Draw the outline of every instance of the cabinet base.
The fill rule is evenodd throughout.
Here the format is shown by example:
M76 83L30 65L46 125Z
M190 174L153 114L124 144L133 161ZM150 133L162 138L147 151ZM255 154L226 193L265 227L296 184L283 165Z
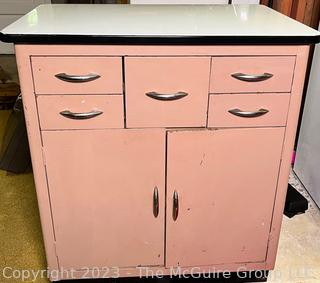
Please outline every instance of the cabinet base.
M64 280L59 282L64 283L83 283L87 282L94 283L153 283L204 283L208 282L213 283L238 283L261 282L267 282L269 270L257 270L253 271L233 272L227 274L219 273L211 274L207 274L203 276L196 277L194 274L194 278L183 278L176 276L175 277L169 276L165 276L162 278L139 278L135 277L121 278L113 279L115 278L101 279L93 279L85 280L81 279L77 280Z

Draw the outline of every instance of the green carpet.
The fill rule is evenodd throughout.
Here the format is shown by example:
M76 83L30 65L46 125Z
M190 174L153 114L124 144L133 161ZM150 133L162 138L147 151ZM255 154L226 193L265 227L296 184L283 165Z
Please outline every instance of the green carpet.
M15 175L0 170L0 283L21 282L49 282L46 278L42 278L32 281L32 278L22 281L21 274L21 270L34 270L34 271L46 269L46 264L38 209L35 188L32 173ZM3 132L9 112L10 111L0 111L0 141L2 140ZM5 278L3 275L7 277L14 275L21 278ZM6 273L2 274L5 267ZM14 274L12 270L17 270Z

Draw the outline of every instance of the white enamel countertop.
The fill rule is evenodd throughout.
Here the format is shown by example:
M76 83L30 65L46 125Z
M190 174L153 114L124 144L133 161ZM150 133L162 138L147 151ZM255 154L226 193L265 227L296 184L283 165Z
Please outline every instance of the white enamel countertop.
M2 36L13 36L20 35L29 36L49 35L62 36L102 36L163 37L278 37L319 37L320 33L313 29L287 17L263 5L110 5L60 4L52 5L41 5L1 31Z

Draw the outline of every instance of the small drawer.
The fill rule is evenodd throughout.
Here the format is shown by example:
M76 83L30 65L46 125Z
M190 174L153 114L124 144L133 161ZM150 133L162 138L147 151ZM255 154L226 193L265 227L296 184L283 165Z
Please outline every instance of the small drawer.
M35 94L108 94L122 94L122 61L120 57L32 57L32 68L34 79Z
M205 127L208 98L210 63L210 57L130 57L125 59L126 95L126 115L127 127Z
M208 127L252 127L275 126L286 126L286 121L290 98L290 94L240 94L236 95L232 94L224 94L222 95L210 95L209 104Z
M51 95L49 96L38 96L37 98L40 126L42 130L74 129L92 129L115 128L124 128L123 99L123 95Z
M239 93L262 92L290 92L292 83L295 61L295 56L273 56L271 57L213 57L212 60L211 72L210 91L212 93Z

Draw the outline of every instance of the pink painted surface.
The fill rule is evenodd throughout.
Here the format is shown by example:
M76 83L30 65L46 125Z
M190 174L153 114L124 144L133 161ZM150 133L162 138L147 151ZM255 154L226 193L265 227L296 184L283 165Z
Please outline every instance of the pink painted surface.
M127 125L129 128L138 127L204 127L206 124L206 116L208 96L210 61L210 57L185 57L177 58L161 57L156 58L148 57L125 58L126 101L126 113ZM145 96L149 92L157 92L163 94L170 94L180 92L188 93L188 95L178 100L172 101L161 101Z
M52 217L50 200L48 192L46 174L44 163L42 148L42 142L38 118L36 98L34 94L32 79L32 73L30 61L30 50L18 45L19 46L15 46L15 51L19 75L19 79L22 95L25 118L28 136L29 145L31 156L33 173L36 189L39 210L46 256L47 266L49 270L57 270L59 267L55 247L55 236L52 221Z
M212 67L210 86L210 93L229 93L262 92L290 92L291 88L295 61L295 56L286 56L254 57L212 57ZM249 82L238 80L230 75L236 73L243 73L253 75L257 75L265 73L270 73L274 76L264 81L256 82Z
M139 265L164 265L164 203L165 192L164 185L165 131L157 128L156 130L94 130L72 131L51 131L42 133L43 137L49 187L60 267L65 269L72 268L79 269L85 267L135 267ZM155 218L153 212L153 196L155 185L159 191L159 216Z
M41 129L46 130L69 129L93 129L116 128L124 128L123 95L42 95L37 97L38 108L40 124ZM64 110L68 110L72 112L81 113L86 113L94 110L98 110L104 112L100 115L89 119L79 120L71 119L63 116L59 113Z
M268 255L267 256L267 265L268 269L273 269L276 259L278 245L285 202L288 184L289 173L291 168L291 161L299 115L302 95L304 86L305 76L309 53L309 46L300 46L297 51L297 55L294 78L292 88L292 90L287 122L286 132L282 154L281 166L279 172L278 187L275 200L272 225L270 231Z
M225 94L221 95L210 95L209 104L208 127L250 127L273 126L285 126L289 107L290 98L290 94ZM227 111L234 109L239 109L243 111L256 111L262 108L269 111L269 112L259 117L243 117L235 116Z
M38 94L117 94L122 93L122 62L120 57L51 57L32 57L32 67L34 79L35 91ZM65 82L55 77L55 75L60 73L65 73L69 75L86 75L92 73L102 76L94 81L79 83Z
M284 56L296 56L299 48L303 48L306 46L299 46L289 45L287 46L271 45L266 46L242 45L237 46L233 45L215 45L211 46L205 45L200 46L184 45L186 46L178 45L44 45L31 45L21 44L20 47L24 49L26 53L36 56L117 56L198 56Z
M266 258L268 240L273 208L285 128L254 128L250 129L193 130L179 131L170 131L168 135L167 170L167 191L166 266L197 266L221 263L263 262ZM172 200L174 190L179 193L179 216L175 222L172 217Z

